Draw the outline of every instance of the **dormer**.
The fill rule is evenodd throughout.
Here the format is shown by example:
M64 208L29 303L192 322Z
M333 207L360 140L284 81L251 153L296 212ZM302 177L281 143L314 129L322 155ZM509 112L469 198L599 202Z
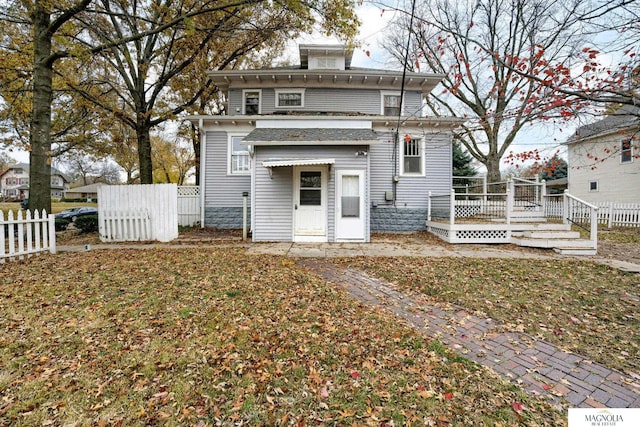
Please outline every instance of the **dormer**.
M342 45L299 45L301 69L316 70L341 70L350 69L353 50Z

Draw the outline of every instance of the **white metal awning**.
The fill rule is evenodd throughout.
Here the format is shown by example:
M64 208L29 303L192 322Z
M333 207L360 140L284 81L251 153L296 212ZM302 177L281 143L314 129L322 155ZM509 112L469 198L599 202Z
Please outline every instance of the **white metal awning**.
M323 165L331 165L335 164L335 159L329 159L325 158L323 159L272 159L266 160L262 162L263 167L270 168L281 167L300 166Z

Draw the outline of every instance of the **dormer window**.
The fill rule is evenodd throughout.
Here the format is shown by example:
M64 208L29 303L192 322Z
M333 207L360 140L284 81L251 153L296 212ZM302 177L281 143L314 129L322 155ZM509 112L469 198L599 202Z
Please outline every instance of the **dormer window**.
M304 89L284 89L280 90L276 90L276 107L281 108L304 107Z
M243 90L244 110L243 114L248 115L256 115L261 113L261 105L260 98L261 92L258 90Z

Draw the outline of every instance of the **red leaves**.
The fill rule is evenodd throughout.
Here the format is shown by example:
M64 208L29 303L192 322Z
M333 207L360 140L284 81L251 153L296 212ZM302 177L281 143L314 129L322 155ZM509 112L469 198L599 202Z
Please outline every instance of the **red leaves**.
M453 400L453 396L454 397L452 392L446 392L444 393L443 394L443 398L448 401L451 400Z
M359 372L355 371L353 371L350 373L350 377L354 379L358 379L360 376Z
M514 401L512 405L514 411L519 412L523 411L523 405L521 403Z

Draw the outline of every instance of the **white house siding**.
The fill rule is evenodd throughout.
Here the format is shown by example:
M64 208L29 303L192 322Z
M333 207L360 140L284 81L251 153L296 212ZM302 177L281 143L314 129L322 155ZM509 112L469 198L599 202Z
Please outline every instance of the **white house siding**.
M367 170L367 156L355 156L356 152L369 150L366 146L283 146L279 147L256 147L255 161L256 167L254 196L255 216L253 224L253 241L292 241L292 219L293 211L292 194L293 190L292 173L292 167L283 167L273 168L272 177L269 176L269 170L261 165L263 161L271 159L299 159L330 158L335 160L328 174L327 187L327 225L328 241L335 241L335 175L337 170L346 169ZM365 207L370 202L365 199ZM368 225L369 218L365 218ZM367 233L366 240L370 237Z
M568 144L568 192L577 197L590 203L606 202L629 203L640 203L640 159L635 158L630 162L621 164L619 151L623 137L618 133L598 138L599 142L587 140ZM598 191L590 191L590 185L591 181L598 181ZM588 153L591 158L587 157ZM608 154L605 150L609 150Z
M305 91L303 108L275 109L275 89L261 89L261 114L272 114L277 111L289 110L294 111L323 111L335 113L356 113L376 115L381 114L381 91L373 89L369 90L348 89L308 88ZM406 115L417 114L422 105L422 94L418 91L406 91L404 101ZM235 115L242 114L242 89L230 89L229 94L229 115Z
M371 165L371 231L398 231L402 232L421 230L425 228L425 222L427 214L427 197L430 190L434 194L447 194L451 191L452 157L451 135L447 132L424 133L425 143L425 176L400 176L399 159L395 160L397 166L394 171L394 136L392 132L379 133L382 144L372 146L369 154ZM386 191L394 191L393 180L393 175L399 175L399 180L396 187L395 207L392 201L385 200ZM411 135L415 135L415 131L411 131ZM397 154L399 158L400 149Z
M205 162L204 166L206 173L204 179L204 226L225 229L242 229L242 206L243 202L242 193L250 191L251 179L250 175L228 175L227 155L228 143L227 131L207 131L205 135Z

